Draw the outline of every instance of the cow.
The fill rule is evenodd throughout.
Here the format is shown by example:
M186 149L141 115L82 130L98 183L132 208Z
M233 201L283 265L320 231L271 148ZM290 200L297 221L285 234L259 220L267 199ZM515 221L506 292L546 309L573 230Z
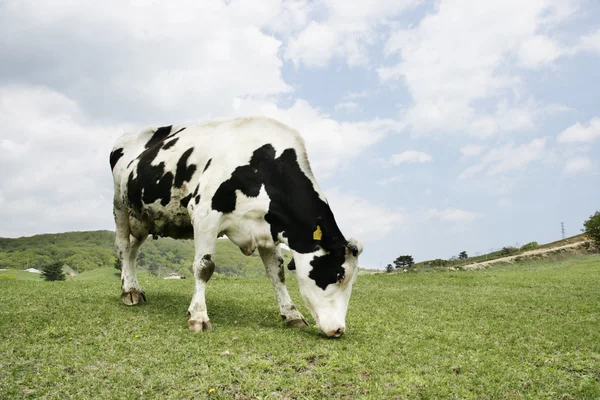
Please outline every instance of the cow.
M275 291L280 313L285 325L297 327L308 326L306 320L291 300L285 282L284 264L279 246L283 243L288 246L294 256L287 268L296 270L300 294L320 333L328 337L340 337L346 330L345 319L353 285L358 275L358 257L364 248L359 241L345 238L338 226L325 196L314 178L308 159L304 141L297 131L275 120L262 117L246 117L225 120L166 126L125 134L118 138L109 156L114 184L114 216L116 228L115 244L121 263L121 301L127 305L137 305L147 300L136 276L136 259L141 245L150 235L183 239L193 239L195 251L193 266L195 289L188 311L188 327L195 332L212 330L205 300L206 286L215 269L216 240L224 235L249 256L257 249Z

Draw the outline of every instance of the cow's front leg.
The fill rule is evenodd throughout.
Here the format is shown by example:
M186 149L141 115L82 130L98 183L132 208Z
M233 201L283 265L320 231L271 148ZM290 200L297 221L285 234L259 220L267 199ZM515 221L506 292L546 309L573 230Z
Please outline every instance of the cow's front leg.
M205 297L205 292L207 283L210 279L215 269L214 257L217 237L219 226L219 214L209 214L208 216L194 221L194 233L195 255L193 266L195 281L195 292L188 310L189 319L188 322L188 327L195 332L207 331L212 329L208 315Z
M215 269L214 258L214 254L205 254L201 255L197 255L195 258L193 267L195 280L195 292L188 310L189 318L188 325L191 330L195 332L206 331L212 329L207 312L205 297L206 284L211 277Z
M302 315L297 309L290 297L285 284L284 262L280 252L279 246L272 248L259 248L259 253L265 266L266 272L274 288L282 319L286 325L291 326L300 327L309 326Z

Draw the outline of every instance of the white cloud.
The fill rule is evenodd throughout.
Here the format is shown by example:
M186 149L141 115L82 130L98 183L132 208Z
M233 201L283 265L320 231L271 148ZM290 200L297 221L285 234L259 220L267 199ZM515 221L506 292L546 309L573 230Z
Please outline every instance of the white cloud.
M590 158L586 156L577 156L567 161L563 170L563 175L573 175L589 170L592 166L592 162Z
M0 29L0 57L3 61L3 71L13 71L10 78L19 80L25 64L27 74L73 99L84 109L107 118L122 118L125 111L127 119L160 124L166 120L190 120L222 114L230 109L231 99L238 96L263 96L289 93L293 89L284 82L281 75L282 61L279 56L282 42L260 30L269 26L284 10L281 1L268 0L259 5L236 1L228 5L219 0L168 2L154 2L150 7L141 7L136 0L110 0L100 3L71 3L60 1L49 3L30 1L12 2L3 8Z
M129 127L124 125L93 123L73 100L46 88L0 87L0 123L7 138L2 140L3 155L0 159L0 191L4 197L4 203L0 210L0 218L3 222L0 236L11 236L44 232L97 228L111 228L112 202L112 186L108 156L114 140Z
M334 109L336 110L340 110L351 111L356 110L358 107L358 103L350 101L345 101L347 102L342 102L335 105Z
M466 179L470 178L476 174L487 170L487 175L496 175L507 172L521 170L534 161L540 160L545 156L546 142L546 138L537 138L528 143L516 146L511 142L503 146L491 149L482 157L480 162L465 169L459 176L460 179Z
M379 240L383 238L393 231L398 229L406 220L402 213L394 211L382 206L374 204L363 198L342 192L339 188L335 187L324 190L324 192L333 211L340 228L347 238L353 237L363 242L371 242Z
M345 59L347 64L351 66L366 65L368 61L367 51L377 38L376 27L419 3L419 0L374 0L366 2L331 0L324 0L313 4L313 17L324 16L318 20L312 20L294 36L288 40L285 52L285 58L292 61L296 65L304 65L310 67L324 67L335 57L341 57Z
M334 49L338 48L340 39L337 33L332 26L314 21L311 21L305 29L297 36L289 40L285 56L296 64L302 63L312 67L325 67L334 54Z
M428 210L427 217L430 218L437 218L443 221L458 223L466 223L471 222L481 216L478 213L454 208L449 208L441 209L433 208Z
M375 119L363 122L339 122L333 119L327 114L323 113L303 100L296 100L290 108L281 108L272 102L249 99L236 99L234 114L239 115L264 115L282 121L300 132L305 140L309 155L312 168L318 180L330 176L333 172L364 151L370 146L380 141L383 137L392 132L400 132L403 128L403 124L395 120L387 119Z
M558 143L574 143L591 142L600 137L600 117L593 117L587 125L583 125L579 122L576 123L560 133L557 139Z
M600 53L600 28L593 33L589 35L585 35L581 37L577 46L576 51L584 51Z
M479 2L464 0L448 0L439 3L434 13L426 15L415 28L396 30L390 37L386 45L386 55L401 55L401 61L395 65L381 67L378 71L381 81L386 82L402 78L415 103L405 111L406 122L417 132L455 132L487 136L503 131L519 131L532 129L541 105L529 100L523 102L517 93L521 85L521 79L514 67L538 68L551 62L561 55L561 46L549 36L541 33L552 29L572 12L572 0L524 2L520 0L491 0ZM489 104L484 108L478 105L481 100L487 100Z
M517 52L521 66L526 68L537 69L548 65L566 52L562 49L557 42L553 40L549 37L544 35L534 35L523 42Z
M471 157L479 155L485 148L485 146L481 145L468 145L461 148L460 151L463 157Z
M398 165L402 163L426 163L431 161L432 159L431 155L423 152L413 150L409 150L401 153L392 155L390 162L395 165Z

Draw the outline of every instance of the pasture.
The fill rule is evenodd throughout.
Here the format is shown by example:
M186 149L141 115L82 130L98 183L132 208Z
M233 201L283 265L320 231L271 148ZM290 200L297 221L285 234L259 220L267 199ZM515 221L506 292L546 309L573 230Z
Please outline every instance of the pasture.
M587 256L555 261L541 261L475 271L360 276L355 285L347 319L348 333L338 340L319 337L315 328L284 328L281 324L273 291L267 278L218 278L210 281L207 291L207 302L214 331L195 335L187 329L186 312L193 290L193 279L164 281L145 274L139 278L150 302L131 309L120 304L120 283L113 270L105 269L86 280L85 273L67 282L50 282L0 279L0 398L92 398L337 399L372 398L581 399L600 398L600 256ZM294 276L288 273L290 294L308 319L309 315L300 301Z

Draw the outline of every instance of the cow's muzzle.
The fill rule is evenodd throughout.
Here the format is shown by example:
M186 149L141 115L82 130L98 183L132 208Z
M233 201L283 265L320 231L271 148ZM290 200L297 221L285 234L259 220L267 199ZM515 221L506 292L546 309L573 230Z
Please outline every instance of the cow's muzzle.
M341 337L344 333L345 332L345 328L344 327L340 327L340 328L328 330L329 331L320 331L323 335L329 338L337 338Z

